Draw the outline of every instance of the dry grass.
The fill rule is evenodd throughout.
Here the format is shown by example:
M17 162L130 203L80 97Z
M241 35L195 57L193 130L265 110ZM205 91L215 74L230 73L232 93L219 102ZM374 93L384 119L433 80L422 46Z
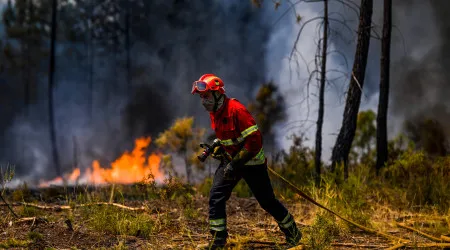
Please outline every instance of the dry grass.
M145 211L130 211L113 206L91 206L77 207L72 205L72 209L62 210L41 209L28 206L14 206L15 213L28 217L33 216L46 219L38 222L9 223L14 220L5 206L1 207L0 213L1 222L0 247L23 249L29 248L84 249L194 249L199 244L208 242L209 237L207 223L207 198L199 194L190 197L180 193L169 198L148 200L140 202L124 200L124 205L145 207ZM389 240L369 234L350 226L301 199L290 201L283 201L294 215L304 234L302 241L304 248L311 249L376 249L385 248L395 245ZM260 208L256 200L252 198L240 198L233 195L226 208L229 216L230 249L285 249L283 236L273 219ZM386 204L370 201L369 205L371 213L368 213L368 220L373 228L400 237L411 240L412 244L418 246L434 242L415 231L397 226L397 221L437 238L449 234L449 216L431 208L424 208L418 211L414 211L395 209ZM338 208L334 199L339 196L324 188L322 194L315 197L328 206ZM48 203L44 205L55 205Z

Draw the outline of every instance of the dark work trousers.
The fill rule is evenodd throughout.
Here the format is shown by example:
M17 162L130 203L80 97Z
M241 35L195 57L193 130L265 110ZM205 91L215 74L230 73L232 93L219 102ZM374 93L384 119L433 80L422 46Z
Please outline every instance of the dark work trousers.
M266 164L261 165L247 166L242 166L237 173L237 178L234 180L224 180L223 173L224 166L219 166L215 173L212 187L210 191L209 208L209 221L225 219L225 223L219 223L226 227L226 202L230 197L233 189L242 177L248 185L261 207L278 221L282 221L287 215L288 211L282 203L277 199L275 197L268 173Z

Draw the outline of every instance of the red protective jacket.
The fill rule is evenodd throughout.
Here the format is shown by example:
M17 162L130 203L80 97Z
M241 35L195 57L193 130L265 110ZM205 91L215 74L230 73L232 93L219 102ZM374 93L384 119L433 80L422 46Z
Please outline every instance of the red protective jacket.
M262 135L258 128L254 119L245 106L235 99L231 99L226 96L222 106L217 112L210 112L211 126L214 131L215 129L216 137L220 139L222 145L227 153L233 157L244 147L251 154L252 159L244 165L257 165L265 163L265 157L262 145Z

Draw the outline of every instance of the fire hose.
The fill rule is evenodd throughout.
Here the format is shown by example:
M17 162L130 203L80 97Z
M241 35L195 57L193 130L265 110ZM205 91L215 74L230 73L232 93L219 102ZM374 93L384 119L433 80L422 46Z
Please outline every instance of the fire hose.
M363 230L377 235L382 236L391 240L396 241L396 243L405 244L409 243L411 241L401 238L382 232L368 228L342 216L341 215L326 207L315 200L302 191L296 186L290 182L267 165L268 170L271 174L276 177L290 188L294 192L313 204L329 212L339 218ZM220 139L215 139L211 145L203 143L199 145L205 150L198 156L199 160L203 162L207 159L209 155L211 155L216 147L220 146ZM225 152L221 152L225 160L231 161L231 156Z

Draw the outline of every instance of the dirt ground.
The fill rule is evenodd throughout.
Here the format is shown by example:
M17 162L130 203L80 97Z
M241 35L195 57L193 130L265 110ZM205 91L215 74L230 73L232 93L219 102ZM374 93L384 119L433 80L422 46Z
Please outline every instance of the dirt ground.
M206 243L209 239L207 227L207 215L208 203L206 198L198 196L195 200L196 218L187 219L182 217L180 211L169 204L164 204L160 202L147 202L148 212L156 217L165 212L173 222L173 228L168 228L154 235L150 235L147 239L141 237L127 236L120 236L107 233L100 233L88 228L86 220L74 210L71 222L67 222L67 210L44 210L44 218L51 218L46 221L34 220L23 222L8 223L0 225L0 242L4 242L10 238L21 240L26 240L30 232L36 232L43 236L32 241L28 247L13 249L97 249L102 248L107 249L116 248L120 245L129 249L195 249L199 244ZM273 219L263 210L259 206L256 200L251 198L239 198L232 196L227 205L229 238L229 249L286 249L283 236ZM394 246L391 240L365 232L353 227L350 231L340 234L333 239L331 245L331 249L385 249ZM293 214L305 237L318 209L307 203L299 202L295 203L284 203ZM384 221L378 221L379 224L385 223L384 232L419 243L429 243L434 242L408 229L397 227L391 223L393 218L398 216L387 210L387 215L382 216ZM5 218L11 215L6 206L0 206L0 216ZM313 249L307 245L309 241L302 240L303 246L296 249ZM14 206L14 210L19 211L21 206ZM135 206L139 203L134 202L126 205Z

